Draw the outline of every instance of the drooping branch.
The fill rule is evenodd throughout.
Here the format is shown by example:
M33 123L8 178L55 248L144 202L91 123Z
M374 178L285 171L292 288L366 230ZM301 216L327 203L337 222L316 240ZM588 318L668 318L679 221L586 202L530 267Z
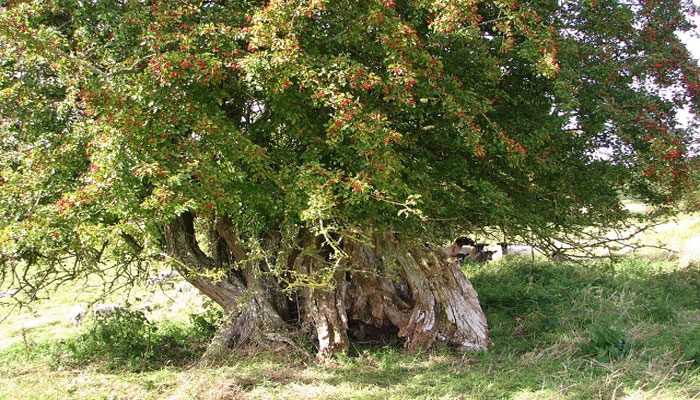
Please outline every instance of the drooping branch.
M652 248L667 251L672 254L674 251L662 245L658 246L639 242L639 236L654 229L664 222L660 220L652 220L642 224L631 221L623 221L613 226L585 227L576 227L570 226L565 230L555 232L541 231L535 227L530 228L531 235L521 235L527 243L533 245L537 251L548 257L563 260L582 262L588 259L617 259L623 253L640 250L646 248Z

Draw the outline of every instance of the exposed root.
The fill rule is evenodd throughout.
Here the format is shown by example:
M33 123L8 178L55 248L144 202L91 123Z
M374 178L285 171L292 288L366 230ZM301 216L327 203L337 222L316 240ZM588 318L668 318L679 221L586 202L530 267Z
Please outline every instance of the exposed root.
M216 336L203 355L200 359L197 364L201 366L205 366L222 365L228 363L233 357L240 356L248 357L263 353L267 353L293 355L303 359L312 359L311 355L294 340L296 333L290 332L258 331L254 336L249 338L244 342L232 342L233 337L227 337L230 333L232 329L222 329Z

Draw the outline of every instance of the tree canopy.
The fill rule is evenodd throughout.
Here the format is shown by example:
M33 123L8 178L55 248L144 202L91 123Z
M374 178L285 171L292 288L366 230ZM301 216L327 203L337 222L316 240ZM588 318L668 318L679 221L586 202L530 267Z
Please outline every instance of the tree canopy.
M382 232L395 232L404 244L443 240L487 227L499 228L506 237L548 238L586 232L589 227L608 229L630 217L620 201L632 195L667 213L693 186L689 161L700 96L700 69L675 32L695 30L688 18L699 10L688 0L485 1L475 0L282 0L260 1L120 0L6 0L0 10L0 277L25 283L31 298L47 285L95 273L106 259L123 274L137 274L166 259L168 223L187 215L202 243L220 218L227 223L233 260L264 259L287 289L334 281L334 268L322 268L306 277L294 273L279 260L295 251L304 230L331 247L328 266L339 265L349 253L337 244L343 241L367 242ZM683 108L691 113L690 127L680 127L677 115ZM28 266L34 271L31 278L22 275Z

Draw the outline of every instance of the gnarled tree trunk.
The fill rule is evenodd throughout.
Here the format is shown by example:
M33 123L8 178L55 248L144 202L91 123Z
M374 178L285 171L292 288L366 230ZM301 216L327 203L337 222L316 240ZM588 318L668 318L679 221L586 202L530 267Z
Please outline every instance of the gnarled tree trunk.
M317 287L313 286L303 289L300 298L300 308L305 314L303 321L310 325L314 328L319 345L319 355L324 356L346 351L349 347L348 324L345 301L346 295L345 273L341 270L337 270L333 275L333 281L330 287L323 286ZM302 276L312 277L318 274L322 269L328 265L329 250L324 248L321 238L310 238L308 236L301 241L303 247L313 247L302 255L298 255L290 260L295 271Z
M387 233L376 239L373 248L366 245L350 245L348 262L350 267L349 298L346 303L353 305L348 309L350 319L381 329L398 329L398 336L406 338L405 346L412 350L420 348L428 348L437 340L465 350L481 350L487 347L487 324L479 304L477 294L457 263L448 261L442 253L422 247L411 247L403 249L393 234Z
M203 293L222 306L227 316L225 323L204 357L213 359L223 348L269 340L294 344L283 335L297 329L311 328L318 340L319 354L325 356L347 350L351 340L363 341L395 335L405 338L405 346L411 350L430 347L437 340L464 350L481 350L487 347L487 325L475 291L457 263L448 261L443 253L422 247L403 247L393 233L386 233L375 237L373 243L360 243L347 240L340 241L345 257L331 270L332 280L330 285L299 285L294 300L282 291L282 281L313 277L323 271L328 274L332 252L321 238L302 234L295 251L286 255L288 276L284 278L270 274L260 274L265 265L247 260L247 251L240 246L233 225L225 218L216 219L210 257L200 249L195 238L193 216L186 212L165 227L166 244L170 253L179 263L182 275ZM213 278L212 271L224 269L220 278Z
M186 212L170 223L165 228L166 245L170 254L177 262L177 268L183 277L204 294L222 307L226 316L223 325L204 355L204 360L213 360L226 348L236 345L242 345L265 341L279 336L273 334L290 329L280 312L288 312L288 305L276 295L280 288L275 283L265 279L256 273L256 265L245 260L246 254L236 241L231 223L224 219L217 221L214 234L219 239L211 242L213 257L206 255L200 248L195 236L194 217L191 213ZM244 267L232 268L234 261L241 261Z
M324 291L313 291L304 296L305 309L314 324L319 345L319 354L326 355L347 349L349 337L362 340L395 334L406 339L405 346L410 349L428 348L437 340L464 350L481 350L486 348L488 342L486 321L479 304L477 294L457 263L448 261L443 253L422 247L402 248L396 237L390 232L376 238L372 245L349 242L342 244L347 256L334 276L334 288ZM299 263L307 267L319 262L317 258L307 256Z

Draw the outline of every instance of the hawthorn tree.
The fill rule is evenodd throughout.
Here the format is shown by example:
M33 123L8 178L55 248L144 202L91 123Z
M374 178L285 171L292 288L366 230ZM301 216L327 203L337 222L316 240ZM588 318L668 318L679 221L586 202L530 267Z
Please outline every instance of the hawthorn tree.
M6 0L0 3L0 277L5 286L20 287L16 301L32 301L59 284L103 273L135 283L166 263L223 308L228 316L209 353L225 345L284 341L295 332L315 334L321 355L345 351L351 340L398 334L410 349L429 347L435 340L468 349L485 349L488 329L475 292L457 265L422 243L448 242L458 234L498 228L507 240L524 238L543 247L594 240L630 220L620 199L633 194L653 206L653 215L670 213L693 186L688 161L700 93L699 70L675 32L695 30L688 19L698 11L689 0L534 0L345 0L198 1L190 0ZM680 128L677 116L681 108L691 113L690 128Z

